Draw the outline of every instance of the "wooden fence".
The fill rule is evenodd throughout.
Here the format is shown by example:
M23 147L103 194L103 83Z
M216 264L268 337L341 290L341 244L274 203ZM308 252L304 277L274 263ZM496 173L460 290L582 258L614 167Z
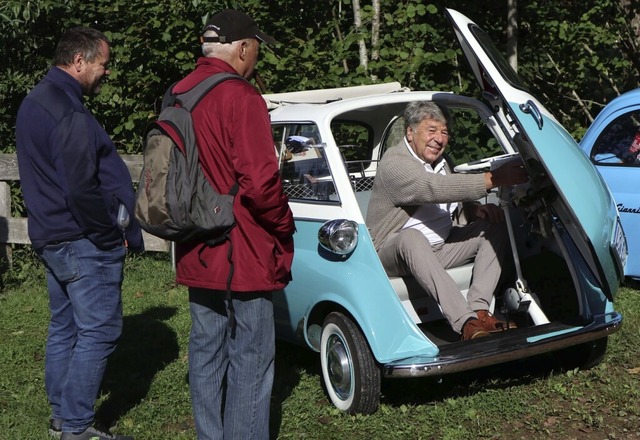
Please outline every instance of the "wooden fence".
M10 264L11 260L11 248L10 244L30 244L27 231L27 218L12 217L12 211L11 206L12 202L9 182L19 180L19 175L17 163L17 159L15 154L0 154L0 260ZM143 231L143 237L146 251L156 251L167 252L171 250L170 243L149 234ZM121 155L128 167L132 182L137 182L142 168L142 155Z

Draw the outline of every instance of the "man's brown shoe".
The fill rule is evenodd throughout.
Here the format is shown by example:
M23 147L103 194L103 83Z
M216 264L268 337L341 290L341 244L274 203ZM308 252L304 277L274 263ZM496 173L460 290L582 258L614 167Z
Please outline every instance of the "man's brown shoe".
M483 327L481 322L477 319L471 318L465 323L462 329L462 340L465 341L475 339L477 338L490 336L490 333L486 331Z
M487 310L480 310L476 312L479 320L483 329L490 333L496 333L504 331L508 329L514 329L518 327L514 322L510 321L503 321L499 320Z

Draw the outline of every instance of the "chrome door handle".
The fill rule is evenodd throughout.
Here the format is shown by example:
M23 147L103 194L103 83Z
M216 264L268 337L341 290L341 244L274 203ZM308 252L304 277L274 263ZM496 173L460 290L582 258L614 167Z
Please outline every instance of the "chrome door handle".
M529 100L525 103L519 105L520 110L527 114L531 114L539 129L542 129L543 125L543 120L541 114L539 110L533 101Z

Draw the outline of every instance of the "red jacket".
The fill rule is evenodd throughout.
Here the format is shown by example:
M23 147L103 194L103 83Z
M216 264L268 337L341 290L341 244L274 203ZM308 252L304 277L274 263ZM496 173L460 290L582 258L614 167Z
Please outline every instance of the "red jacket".
M219 192L228 193L235 182L240 184L234 203L234 213L237 224L231 231L230 241L211 248L205 247L199 257L202 244L180 244L176 246L177 282L186 286L225 290L230 267L227 257L229 246L233 246L234 273L231 287L232 291L267 291L281 289L291 280L290 270L293 257L293 235L295 228L292 213L282 189L266 103L256 89L245 81L232 79L222 82L204 97L192 113L200 160L207 176ZM229 64L219 59L202 57L198 60L195 70L175 86L174 92L185 92L205 78L223 71L236 73Z

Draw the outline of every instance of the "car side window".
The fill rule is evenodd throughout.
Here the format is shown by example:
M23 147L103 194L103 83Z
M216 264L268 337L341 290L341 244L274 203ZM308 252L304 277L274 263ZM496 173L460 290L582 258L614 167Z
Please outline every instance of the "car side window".
M284 191L290 200L315 201L334 201L338 200L333 179L327 161L321 138L317 126L311 123L297 123L293 124L272 125L272 131L276 153L279 157L281 177Z
M373 157L374 141L374 129L365 122L346 119L336 119L331 122L331 132L340 152L351 182L352 187L364 217L366 213L376 170L377 162Z
M332 120L331 127L332 134L341 154L348 171L352 178L364 177L372 162L373 138L373 129L368 125L362 122L345 120Z
M401 142L404 136L404 118L401 116L397 116L389 123L385 132L380 151L380 159L388 149L396 145Z
M617 118L604 129L594 144L590 154L591 160L596 164L612 164L632 166L640 166L640 111L636 111L628 113Z

